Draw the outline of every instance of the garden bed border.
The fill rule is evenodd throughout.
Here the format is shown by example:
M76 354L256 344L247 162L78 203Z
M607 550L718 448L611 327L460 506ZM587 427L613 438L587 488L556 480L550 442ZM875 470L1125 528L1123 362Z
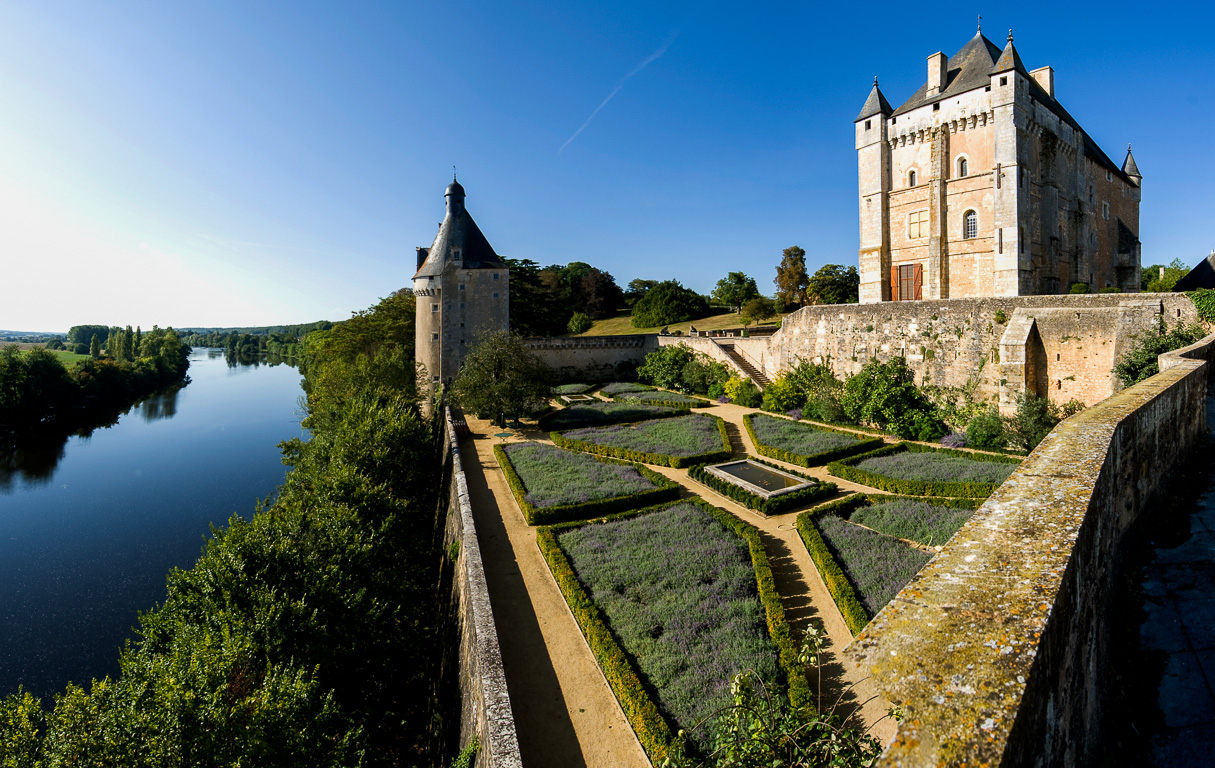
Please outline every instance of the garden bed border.
M814 454L799 454L761 442L755 432L752 422L755 417L760 416L771 418L781 418L771 414L758 412L744 414L743 420L745 428L757 452L764 456L806 468L824 465L836 460L871 451L884 446L884 440L880 438L863 439L855 433L831 427L823 427L790 419L783 420L811 429L856 437L858 442L854 445L835 449L831 449Z
M1020 459L997 454L983 454L944 448L938 448L904 441L862 454L829 463L827 467L828 474L859 484L897 494L922 497L988 498L1002 483L935 482L899 479L886 476L859 469L856 465L868 459L905 452L930 452L977 461L1019 465Z
M645 452L573 439L566 437L564 432L550 432L550 438L554 444L565 449L637 462L641 462L675 468L684 468L698 464L710 463L730 458L733 451L724 419L706 414L679 414L683 416L693 415L702 417L715 418L719 434L722 440L723 449L685 457ZM645 422L629 422L625 425L636 426Z

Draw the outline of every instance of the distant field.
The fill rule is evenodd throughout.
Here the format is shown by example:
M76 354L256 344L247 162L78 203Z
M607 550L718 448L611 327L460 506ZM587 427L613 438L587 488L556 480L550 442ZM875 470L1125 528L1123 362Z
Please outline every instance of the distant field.
M66 351L58 350L48 350L57 357L60 361L66 365L71 365L81 360L89 358L88 354L78 354ZM33 343L24 342L20 343L13 343L20 349L24 351L37 347L43 347L43 343ZM0 343L0 347L7 346L10 344L4 343Z
M647 328L636 328L631 325L631 315L627 311L612 318L594 321L592 328L580 336L597 336L659 333L663 326L658 326ZM694 326L699 330L716 330L742 327L741 316L727 309L697 320L670 325L668 329L672 332L679 330L687 334L690 326Z

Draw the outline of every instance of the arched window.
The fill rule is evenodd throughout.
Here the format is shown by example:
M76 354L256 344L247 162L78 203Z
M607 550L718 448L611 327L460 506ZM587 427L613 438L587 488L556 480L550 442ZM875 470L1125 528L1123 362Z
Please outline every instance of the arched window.
M977 213L973 210L968 210L963 215L963 235L964 239L972 239L977 237Z
M908 174L908 187L914 187L916 184L917 175L915 170L911 170Z
M968 173L968 163L967 158L963 156L958 158L957 163L957 174L959 178L967 177Z

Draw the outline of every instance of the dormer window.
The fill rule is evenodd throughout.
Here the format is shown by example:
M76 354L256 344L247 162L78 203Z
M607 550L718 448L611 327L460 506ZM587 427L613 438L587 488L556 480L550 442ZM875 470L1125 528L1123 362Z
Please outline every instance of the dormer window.
M957 163L957 172L959 179L968 176L968 163L967 158L963 156L958 158Z
M911 170L908 174L908 186L913 187L916 185L917 175L915 170Z
M462 249L458 248L453 248L453 260L458 261L462 260Z
M870 130L871 128L871 121L866 119L865 124L865 130Z

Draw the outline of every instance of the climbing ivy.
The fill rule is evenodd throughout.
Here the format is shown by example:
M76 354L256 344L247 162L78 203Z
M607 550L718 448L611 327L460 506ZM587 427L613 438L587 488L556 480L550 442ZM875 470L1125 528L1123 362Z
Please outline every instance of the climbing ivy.
M1198 289L1187 293L1187 295L1193 303L1198 311L1200 317L1204 322L1211 323L1215 323L1215 289Z

